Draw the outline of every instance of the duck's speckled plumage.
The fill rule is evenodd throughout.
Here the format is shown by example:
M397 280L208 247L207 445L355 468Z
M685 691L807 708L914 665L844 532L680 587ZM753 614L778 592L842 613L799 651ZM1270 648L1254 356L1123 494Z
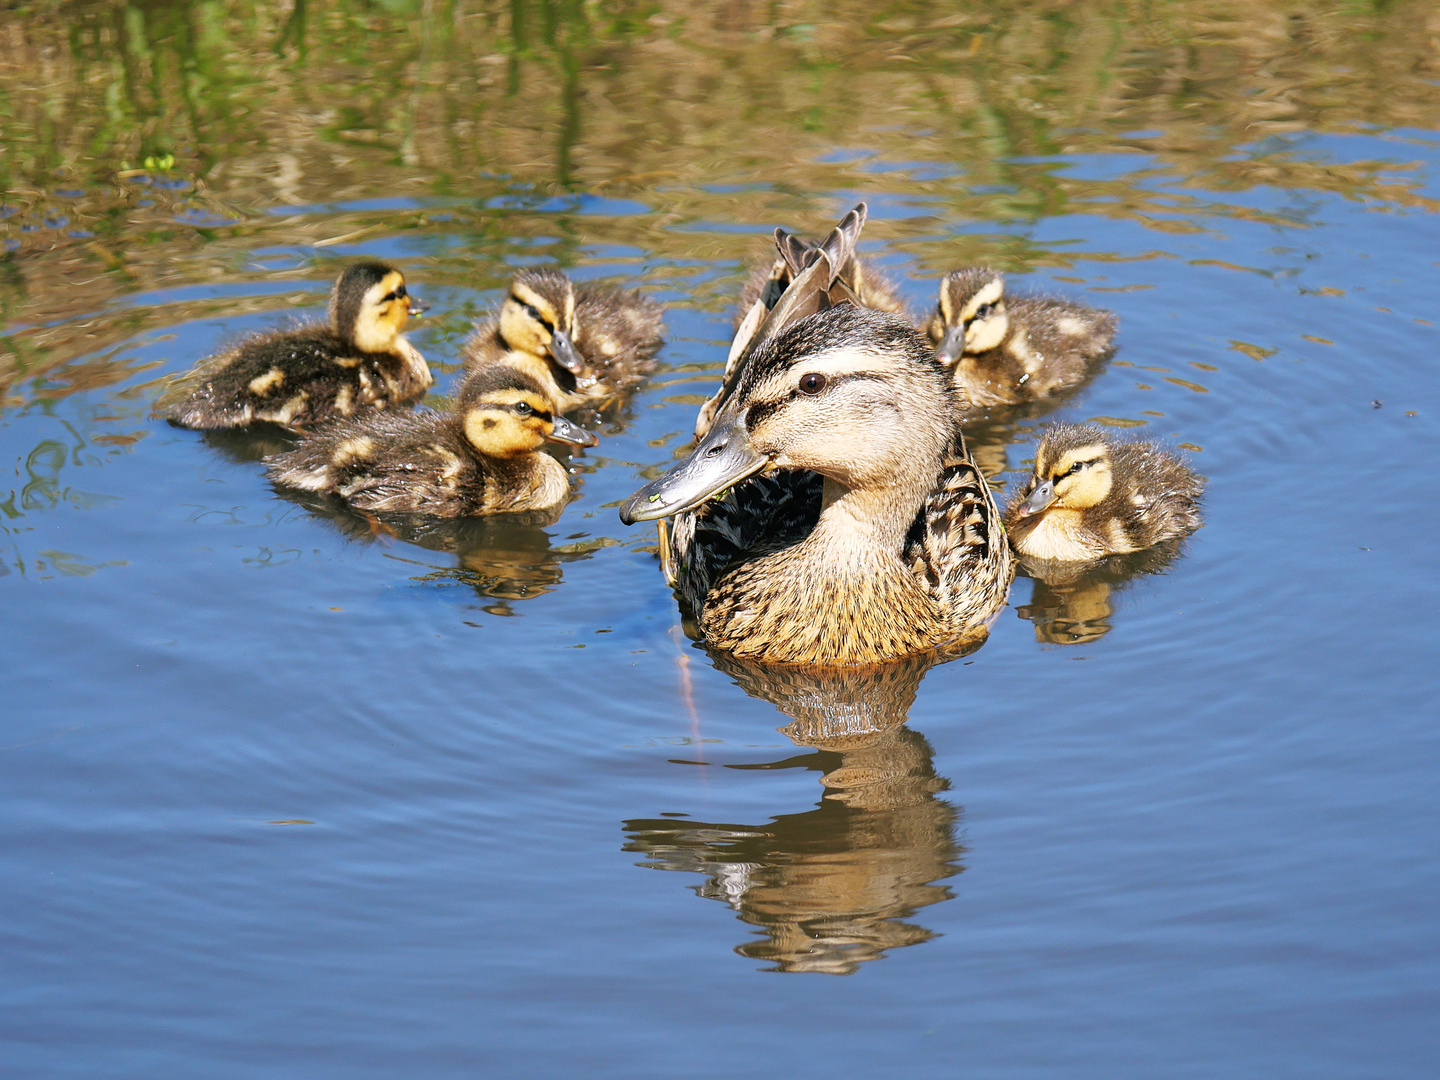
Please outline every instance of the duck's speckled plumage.
M1201 527L1200 502L1205 482L1173 452L1156 443L1118 438L1101 427L1059 423L1047 429L1037 450L1035 471L1006 509L1006 523L1016 550L1029 558L1059 561L1089 561L1140 550L1184 536ZM1042 509L1034 505L1050 500Z
M1027 403L1048 397L1083 382L1097 362L1110 354L1117 321L1113 313L1058 298L1027 295L1012 296L1005 293L1003 275L987 267L954 271L941 282L939 302L927 325L927 332L938 349L951 329L967 322L963 355L943 359L950 363L954 380L972 410ZM983 309L979 318L973 318L976 306Z
M544 411L547 402L539 386L519 372L503 369L468 385L455 409L404 414L382 413L330 423L314 430L293 449L267 459L269 475L279 485L340 497L349 505L362 511L416 513L448 517L540 510L562 503L569 495L569 478L564 466L538 448L560 421ZM486 452L476 445L472 422L486 424L492 409L515 428L504 454ZM511 422L503 413L517 402L528 403L533 412Z
M513 282L498 315L479 325L462 348L467 378L501 362L522 369L539 382L561 413L587 406L603 406L632 391L654 368L654 356L664 341L663 308L638 292L592 283L574 284L565 274L545 268L522 271ZM550 344L556 328L567 334L582 363L581 371L571 371L556 359Z
M388 264L368 262L346 268L332 291L329 320L249 336L224 352L200 361L194 369L171 384L156 406L158 412L180 426L205 430L239 427L258 422L271 422L298 429L331 419L415 402L434 381L425 360L400 332L415 302L405 290L403 276Z

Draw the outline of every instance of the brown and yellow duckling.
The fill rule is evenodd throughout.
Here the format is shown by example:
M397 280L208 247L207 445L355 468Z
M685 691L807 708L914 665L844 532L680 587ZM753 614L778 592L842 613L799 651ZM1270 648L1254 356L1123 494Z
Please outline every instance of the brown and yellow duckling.
M565 274L545 268L522 271L513 281L497 317L479 326L463 348L467 379L499 363L524 370L541 385L558 411L566 412L585 405L601 405L633 389L653 368L653 356L663 342L663 314L661 306L632 290L622 290L595 284L574 284Z
M955 384L963 391L972 409L1020 404L1043 398L1082 382L1095 362L1109 354L1118 321L1113 313L1064 300L1035 296L1006 296L1003 274L987 267L953 271L942 280L937 307L926 327L941 363L952 369Z
M988 485L965 453L957 418L957 395L922 334L892 314L859 308L847 303L802 318L761 343L740 368L737 384L705 436L685 459L622 505L621 518L628 523L682 514L669 539L679 590L694 611L707 646L758 661L832 666L880 663L936 650L957 650L985 636L989 622L1004 604L1012 570L1010 553ZM734 486L735 492L687 516L687 512ZM741 483L763 470L782 470Z
M328 419L348 417L366 410L411 403L421 398L434 379L424 359L402 332L409 317L427 306L409 295L401 271L383 262L366 261L347 267L332 288L327 322L252 335L221 354L205 359L174 383L157 404L158 412L180 426L204 430L239 427L258 422L271 422L299 429Z
M563 464L539 449L548 441L584 447L596 445L597 438L554 413L544 389L525 373L502 365L479 374L466 383L453 410L378 414L330 423L309 434L295 449L267 458L269 476L276 484L315 493L336 495L358 511L414 513L450 517L538 510L562 504L569 496L569 477Z
M1120 439L1097 426L1060 424L1048 428L1037 450L1034 473L1006 510L1005 521L1015 550L1030 558L1057 561L1087 561L1140 550L1192 533L1202 524L1199 505L1205 482L1170 451L1154 443Z

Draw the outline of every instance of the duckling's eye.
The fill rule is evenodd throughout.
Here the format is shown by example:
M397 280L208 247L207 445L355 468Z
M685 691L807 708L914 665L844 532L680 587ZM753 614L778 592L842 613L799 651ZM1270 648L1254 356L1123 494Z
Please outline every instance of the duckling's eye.
M825 375L813 372L803 375L800 379L798 385L801 392L810 396L817 395L824 390L827 384L827 379Z
M391 295L395 298L400 299L407 298L408 294L405 286L402 284L397 287Z
M993 314L996 305L993 303L986 303L979 307L972 318L972 321L986 318Z
M524 401L513 404L513 411L518 415L522 417L526 417L534 415L535 411L533 407Z

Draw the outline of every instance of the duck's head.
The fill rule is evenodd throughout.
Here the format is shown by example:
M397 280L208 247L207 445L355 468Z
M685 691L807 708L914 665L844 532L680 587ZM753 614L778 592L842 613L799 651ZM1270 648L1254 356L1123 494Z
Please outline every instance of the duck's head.
M1098 505L1109 495L1114 483L1110 440L1100 428L1088 425L1058 424L1048 429L1038 448L1034 473L1011 506L1007 517L1013 521L1023 521L1052 508L1083 510Z
M509 459L520 458L532 453L547 441L585 447L597 445L597 437L555 413L540 385L524 372L504 365L497 365L483 370L467 382L459 405L467 440L478 450L489 457Z
M329 314L332 327L340 337L366 352L389 352L411 315L417 315L427 309L428 305L409 295L403 275L398 269L383 262L366 261L349 266L338 279L332 291Z
M513 280L499 315L500 333L508 347L539 357L551 359L571 373L580 374L586 365L574 345L575 329L575 297L573 285L565 275L554 270L525 270Z
M998 346L1004 340L1009 328L1004 293L1004 279L1000 272L987 268L972 268L951 272L941 282L937 307L927 328L942 364L953 365L965 354L983 353Z
M925 482L925 470L937 465L953 438L954 399L946 371L937 363L924 337L895 315L846 304L803 318L760 346L748 359L737 389L721 410L710 430L684 460L630 498L619 511L625 523L661 518L693 508L751 474L770 467L814 470L850 489L892 487L913 477Z

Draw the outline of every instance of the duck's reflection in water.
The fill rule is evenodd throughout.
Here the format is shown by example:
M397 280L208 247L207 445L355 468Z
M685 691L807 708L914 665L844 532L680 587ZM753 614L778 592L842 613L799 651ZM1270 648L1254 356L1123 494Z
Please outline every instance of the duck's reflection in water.
M766 698L795 718L781 733L813 751L770 763L726 766L746 770L802 768L820 772L824 791L816 809L776 817L764 825L657 818L626 821L627 850L648 856L640 866L705 874L696 894L728 904L742 921L759 927L758 939L737 947L738 954L772 964L767 971L849 974L892 949L931 940L935 932L906 921L915 911L953 896L940 882L960 872L962 848L954 838L957 810L937 795L950 785L935 772L929 743L903 724L919 683L934 659L866 671L825 672L766 668L716 656L716 663L752 695Z
M608 542L603 539L579 538L572 543L555 546L546 528L558 520L563 508L471 518L439 518L414 515L360 513L337 498L278 488L276 494L305 508L309 513L333 526L350 540L365 544L392 538L432 551L454 554L455 566L438 566L420 553L394 549L386 554L415 568L414 582L468 585L489 602L481 608L489 614L507 616L516 614L511 604L546 594L562 583L564 563L583 559Z
M1110 631L1115 604L1115 594L1137 578L1164 572L1180 553L1181 540L1175 540L1141 551L1086 563L1063 562L1017 557L1017 574L1032 578L1034 582L1030 603L1017 607L1018 616L1034 623L1036 640L1045 644L1082 644L1095 641Z

